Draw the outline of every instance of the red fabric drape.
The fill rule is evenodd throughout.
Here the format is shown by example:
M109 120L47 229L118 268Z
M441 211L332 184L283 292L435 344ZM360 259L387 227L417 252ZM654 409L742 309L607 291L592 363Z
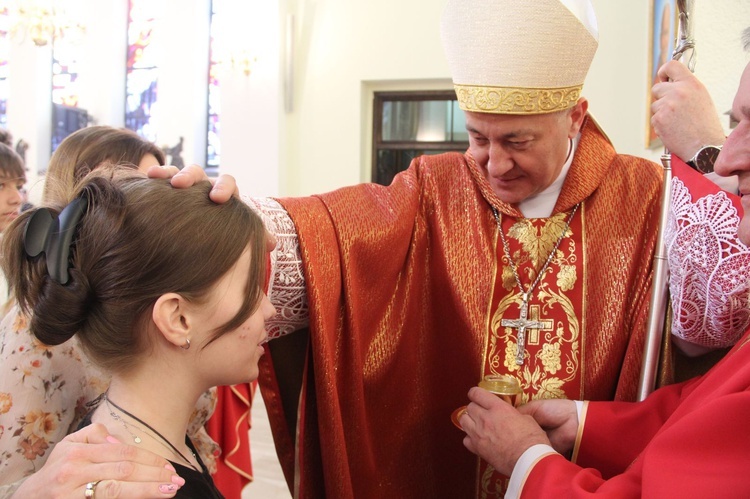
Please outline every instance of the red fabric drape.
M249 384L245 384L219 387L217 405L213 415L206 424L206 429L210 437L220 445L222 452L217 461L217 472L212 476L217 487L227 499L240 499L243 487L253 480L249 438L251 402L257 386L257 380Z

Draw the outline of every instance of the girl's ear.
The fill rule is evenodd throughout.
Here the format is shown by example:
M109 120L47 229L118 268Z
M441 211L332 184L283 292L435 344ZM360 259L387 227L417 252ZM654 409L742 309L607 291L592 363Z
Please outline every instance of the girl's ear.
M176 293L166 293L158 298L153 307L152 318L154 323L165 339L171 343L184 349L189 348L190 344L191 322L189 318L187 303L183 297Z

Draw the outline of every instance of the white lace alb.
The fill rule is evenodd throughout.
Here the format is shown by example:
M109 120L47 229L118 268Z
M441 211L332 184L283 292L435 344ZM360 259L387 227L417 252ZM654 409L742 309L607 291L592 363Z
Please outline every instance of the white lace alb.
M259 214L269 232L275 235L278 244L271 254L271 275L268 288L268 295L277 312L266 324L269 340L285 335L307 326L309 322L309 312L298 236L294 224L286 210L273 198L242 198L245 202Z
M672 181L672 206L665 236L670 274L671 303L673 311L672 333L689 342L711 348L727 347L735 343L745 331L750 321L750 249L737 239L737 229L740 217L724 191L702 197L693 203L689 190L679 178L675 177Z

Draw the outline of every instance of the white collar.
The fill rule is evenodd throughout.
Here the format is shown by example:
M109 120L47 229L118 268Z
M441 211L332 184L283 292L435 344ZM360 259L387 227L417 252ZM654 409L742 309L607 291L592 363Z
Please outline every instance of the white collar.
M551 216L553 210L573 160L580 138L580 133L571 142L571 151L556 180L542 191L521 201L518 205L519 211L527 218L547 218Z

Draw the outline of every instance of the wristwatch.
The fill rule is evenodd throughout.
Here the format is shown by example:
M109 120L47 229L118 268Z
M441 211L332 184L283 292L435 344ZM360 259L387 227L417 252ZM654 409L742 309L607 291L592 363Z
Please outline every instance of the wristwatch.
M714 172L714 165L721 149L721 146L707 145L700 148L693 157L693 158L686 162L686 164L699 172L704 174Z

